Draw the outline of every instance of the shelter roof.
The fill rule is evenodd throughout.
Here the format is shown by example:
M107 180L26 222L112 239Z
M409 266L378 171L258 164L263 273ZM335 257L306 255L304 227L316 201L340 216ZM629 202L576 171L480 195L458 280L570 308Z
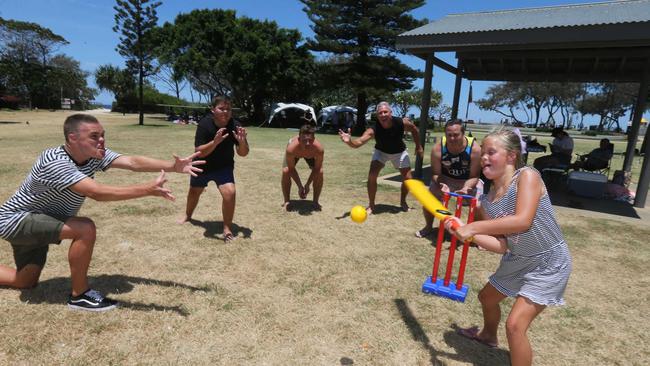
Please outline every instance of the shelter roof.
M638 82L650 55L650 0L625 0L596 3L461 14L453 14L397 36L397 47L424 59L433 53L455 51L462 77L471 80L512 81L603 81ZM434 64L456 74L456 66L450 65L439 59L435 59Z
M437 21L428 24L403 34L405 36L476 32L562 27L566 27L609 24L643 22L648 21L650 16L650 0L635 0L633 1L614 1L584 4L508 10L471 13L451 14Z
M641 83L630 137L637 138L641 113L645 108L645 101L650 95L648 84L650 76L650 0L622 0L587 4L450 15L426 25L397 36L396 47L426 60L425 85L430 82L433 65L455 74L457 78L454 102L457 109L459 87L461 78L472 80L544 82L629 82ZM636 207L644 207L650 181L647 170L642 169L635 202ZM435 52L456 52L457 65L451 65L435 56ZM630 171L634 152L632 144L628 144L623 170ZM421 173L421 162L416 164L416 174ZM642 166L647 167L645 159Z

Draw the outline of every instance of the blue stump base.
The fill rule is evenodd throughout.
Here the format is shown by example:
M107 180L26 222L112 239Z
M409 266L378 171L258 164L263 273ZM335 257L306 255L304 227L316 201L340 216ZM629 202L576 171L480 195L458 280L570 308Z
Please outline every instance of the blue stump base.
M448 298L460 302L464 302L468 292L468 285L463 285L460 290L456 290L456 284L452 281L450 281L448 286L444 286L444 279L437 279L435 283L432 282L432 278L429 276L425 281L422 286L422 291L425 293Z

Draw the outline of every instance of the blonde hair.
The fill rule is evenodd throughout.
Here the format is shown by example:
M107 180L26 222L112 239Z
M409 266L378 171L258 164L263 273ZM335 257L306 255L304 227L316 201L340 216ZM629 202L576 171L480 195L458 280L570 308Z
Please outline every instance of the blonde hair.
M488 138L493 138L501 142L504 149L509 153L515 153L516 157L515 164L515 169L518 169L524 166L524 163L522 157L522 144L520 136L513 131L509 129L502 127L498 127L485 136L484 140Z

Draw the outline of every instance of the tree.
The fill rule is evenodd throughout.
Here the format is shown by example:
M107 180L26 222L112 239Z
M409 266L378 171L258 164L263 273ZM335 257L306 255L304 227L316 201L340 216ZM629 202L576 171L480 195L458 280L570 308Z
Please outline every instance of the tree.
M189 84L191 89L191 83L185 74L175 66L176 61L181 50L170 50L167 52L167 45L174 36L171 26L167 23L165 26L152 29L150 35L155 45L157 45L152 52L156 56L158 64L155 68L158 72L153 76L155 80L164 84L170 91L174 92L177 98L180 98L180 92Z
M314 68L313 57L305 46L298 45L302 40L302 35L296 30L285 29L279 28L275 22L262 21L241 16L236 23L237 27L234 34L238 36L238 42L232 44L224 61L225 69L229 71L229 80L234 87L233 96L247 112L253 111L253 119L258 123L265 118L264 110L266 102L278 97L290 101L307 102L315 84L311 80Z
M135 91L136 83L132 74L128 70L110 65L101 65L95 72L95 81L100 90L109 91L115 96L115 105L118 110L126 111L129 100L135 96Z
M394 93L391 99L391 103L396 115L403 117L405 117L411 107L417 105L420 101L417 100L417 95L415 90L401 90Z
M553 93L549 91L548 83L530 82L519 82L515 83L510 83L510 88L512 88L513 92L512 96L516 99L521 99L525 107L533 111L529 114L534 117L534 127L538 126L541 116L541 112L543 107L548 104L548 100L552 97Z
M63 37L35 23L18 21L0 18L0 72L0 83L7 92L14 94L29 102L30 106L38 106L50 108L55 108L59 106L58 98L53 100L51 90L54 86L50 84L49 79L51 72L50 60L59 47L69 43Z
M165 64L160 64L156 68L159 72L152 77L157 81L163 83L167 88L167 89L175 94L176 98L180 99L180 92L184 89L187 84L187 82L184 77L181 73L174 69L173 65Z
M157 49L158 57L165 62L172 61L174 69L189 79L195 90L202 90L211 94L228 94L232 96L235 105L239 107L255 122L262 122L265 117L265 110L272 102L285 101L308 101L314 87L313 76L315 68L313 57L305 46L301 45L302 35L296 30L280 28L275 22L261 21L244 17L237 18L235 11L225 10L195 10L187 14L178 15L173 24L167 22L161 27L168 41Z
M407 13L425 4L424 0L368 0L364 1L342 0L299 0L305 5L304 10L313 24L311 27L315 34L315 38L308 40L309 48L314 51L346 56L344 62L334 65L331 73L339 84L349 84L356 93L357 117L354 133L358 135L365 129L365 113L368 107L368 100L377 99L379 95L389 95L398 90L410 89L415 78L421 73L401 63L395 55L400 51L395 48L395 39L398 34L424 24L426 22L417 20Z
M430 116L435 122L436 120L440 122L440 124L447 121L451 118L452 110L452 109L449 105L445 104L441 104L437 106L432 108L431 107Z
M330 55L316 61L315 68L315 85L311 100L312 104L318 112L323 107L335 105L342 105L351 106L356 104L356 96L351 84L347 82L340 82L335 74L335 69L333 65L343 62L347 62L343 56L339 55Z
M429 103L431 108L435 108L441 104L442 100L442 93L436 90L431 90L430 100ZM422 112L421 107L421 102L423 98L424 90L419 88L412 89L414 96L415 102L414 104L420 113Z
M0 50L19 54L25 60L30 59L39 61L43 66L47 65L48 58L61 46L69 43L65 38L53 32L49 29L41 26L35 23L0 18L0 45L4 46ZM0 53L4 56L5 52Z
M120 43L116 48L120 55L124 56L127 60L126 64L128 69L138 74L138 96L139 124L143 126L143 89L145 78L150 75L155 71L151 63L153 56L153 39L150 31L156 27L156 23L158 19L156 9L162 3L158 1L150 2L152 0L116 0L116 5L113 7L116 12L114 19L115 23L113 31L120 34Z
M541 87L546 88L546 105L549 116L547 123L551 121L555 122L554 114L559 111L562 117L562 127L569 129L572 127L573 121L573 117L576 113L576 107L585 93L585 88L583 83L540 83Z
M65 98L69 98L74 100L74 104L73 109L87 109L98 92L94 89L87 86L87 77L91 74L81 69L79 62L65 55L56 55L50 59L50 66L48 80L49 90L54 92L52 100L59 100Z
M515 112L519 109L526 111L525 99L520 83L505 82L507 83L496 84L489 87L486 92L486 97L475 102L481 110L492 110L516 122L522 123L517 117ZM507 112L502 111L503 108L507 109Z
M598 115L600 119L597 129L599 131L606 129L610 129L615 124L620 129L618 120L625 115L627 111L633 107L635 103L635 99L638 88L637 84L609 83L595 83L588 86L589 93L585 97L579 109L581 113L588 114Z

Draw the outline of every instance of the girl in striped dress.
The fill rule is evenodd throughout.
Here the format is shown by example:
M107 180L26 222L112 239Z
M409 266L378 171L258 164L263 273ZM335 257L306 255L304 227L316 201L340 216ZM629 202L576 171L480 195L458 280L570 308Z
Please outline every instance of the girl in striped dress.
M497 331L501 315L500 302L508 296L516 299L506 321L506 332L510 350L511 364L516 365L530 365L532 361L532 350L526 333L532 321L549 305L560 305L564 303L563 296L571 270L571 258L567 246L555 217L548 194L538 171L522 165L520 138L514 132L504 129L488 134L482 142L481 162L483 174L493 182L490 192L480 198L479 220L460 227L454 232L447 222L447 229L462 240L473 238L474 242L484 249L503 254L499 267L478 295L482 307L484 322L482 328L475 327L458 330L460 334L491 347L497 347Z

